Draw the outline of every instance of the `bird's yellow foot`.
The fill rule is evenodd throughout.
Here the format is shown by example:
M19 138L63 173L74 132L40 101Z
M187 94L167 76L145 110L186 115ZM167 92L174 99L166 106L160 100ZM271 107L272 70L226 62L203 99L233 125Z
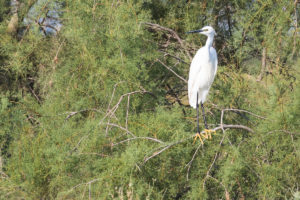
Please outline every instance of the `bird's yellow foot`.
M217 134L216 133L216 131L214 130L208 129L204 129L204 133L196 133L196 136L195 134L193 145L197 139L198 137L199 139L203 146L203 143L204 145L202 138L203 137L205 139L212 139L211 133Z
M202 134L205 139L212 139L211 133L217 134L216 133L216 131L214 130L208 129L204 129L205 134Z
M203 146L203 143L204 145L202 138L201 137L201 133L196 133L195 137L194 138L193 145L195 143L198 137L199 137L199 139Z

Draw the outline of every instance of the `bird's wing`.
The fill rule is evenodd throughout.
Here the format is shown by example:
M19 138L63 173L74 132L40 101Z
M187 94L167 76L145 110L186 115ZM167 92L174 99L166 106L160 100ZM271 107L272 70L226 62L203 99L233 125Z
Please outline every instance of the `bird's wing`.
M217 55L216 51L212 46L210 49L210 54L212 55L213 59L212 58L213 62L213 65L215 69L214 73L214 77L216 75L218 63Z
M198 78L200 72L203 67L202 61L203 63L203 58L202 53L203 55L203 50L202 48L198 50L191 63L190 67L188 85L188 93L190 105L195 108L196 106L196 97L198 88L197 85L198 84L197 82L199 78L199 76Z
M189 72L188 89L190 93L191 91L191 89L195 83L197 78L197 76L201 70L201 49L199 49L193 59L191 63Z

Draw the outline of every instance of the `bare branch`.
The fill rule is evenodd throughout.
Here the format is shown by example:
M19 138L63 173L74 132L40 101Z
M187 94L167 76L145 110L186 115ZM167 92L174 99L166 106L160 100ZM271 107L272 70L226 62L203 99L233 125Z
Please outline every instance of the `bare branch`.
M188 81L179 75L168 66L161 61L162 60L157 59L158 62L160 63L166 68L174 74L180 79L186 83L188 83Z
M298 30L298 19L297 15L298 17L297 10L297 3L300 3L299 0L295 0L294 3L294 9L295 23L294 21L295 25L295 28L293 36L294 38L293 45L292 56L294 56L297 48L296 49Z
M144 24L145 24L152 28L153 29L166 31L172 34L173 36L179 43L184 50L187 56L188 56L191 62L192 58L192 57L190 53L185 46L182 40L176 32L176 31L173 30L169 28L164 27L158 24L148 23L150 22L144 22Z
M217 158L219 154L219 150L215 155L213 161L210 166L206 174L206 177L204 178L203 185L203 189L204 189L207 178L210 176L210 172L215 163Z
M110 101L108 105L107 112L111 111L110 110L110 108L112 101L113 100L116 89L116 88L119 84L123 82L123 81L120 82L115 84L114 87ZM106 132L105 134L107 137L108 131L108 127L109 129L108 125L106 128ZM110 121L110 119L108 119L108 124Z
M76 155L94 155L102 157L106 157L109 156L101 153L95 153L91 152L93 153L79 153Z
M157 152L154 152L151 156L144 159L144 163L145 163L152 158L158 155L169 148L173 146L174 145L168 145L164 147L164 148Z
M246 110L236 109L230 108L226 108L228 109L222 109L225 111L229 111L242 112L250 114L258 118L264 119L268 119L266 117L260 116L251 112Z
M122 130L126 131L126 133L130 134L133 138L137 137L127 129L119 125L111 123L107 123L108 126L111 126L120 128Z
M163 147L161 150L154 152L151 156L147 157L144 159L144 163L145 163L154 157L155 157L163 152L173 146L184 142L190 139L195 137L197 135L195 134L194 134L189 137L185 138L181 140L164 146ZM243 129L248 131L249 132L254 133L254 131L250 128L246 126L242 125L229 125L223 124L223 126L218 126L211 130L216 131L221 130L229 128L238 129ZM200 134L204 134L205 133L204 129ZM203 138L203 142L205 139L206 138ZM160 146L159 150L161 148ZM223 139L222 140L223 142Z
M250 128L246 126L242 125L223 125L223 128L227 129L225 128L243 129L246 130L249 132L254 133L254 131ZM222 129L222 127L220 126L218 127L217 127L214 129L212 130L216 130L216 131L220 129Z
M199 150L201 146L202 146L204 145L200 144L195 151L193 155L191 160L189 162L185 167L188 166L186 178L188 182L189 179L189 172L192 164L196 156L196 155Z
M127 104L126 116L125 127L127 130L128 128L128 117L129 113L130 99L130 95L128 95Z
M266 67L267 55L267 48L265 47L264 46L262 51L261 66L261 71L256 81L258 81L258 82L262 80L263 77L266 72L265 71Z
M100 180L100 178L96 178L98 179L94 179L86 183L81 183L71 188L69 191L73 190L80 186L85 185L85 186L89 184L93 183Z
M112 146L116 146L123 143L133 140L142 139L149 140L159 143L165 143L163 142L162 141L155 138L147 137L132 137L134 138L130 138L117 143L112 144Z
M208 178L210 178L218 183L224 188L225 192L225 198L226 200L230 200L230 196L228 191L224 184L222 182L215 178L209 175Z
M109 110L106 114L101 120L98 124L99 125L101 125L106 118L113 115L115 113L119 106L121 102L125 96L139 93L142 94L147 93L151 94L151 93L145 90L138 90L140 91L135 91L131 92L121 95L121 98L120 96L119 100L112 109Z
M100 112L96 109L85 109L77 111L72 111L64 113L63 114L68 114L68 116L64 119L66 120L77 114L82 112L93 111ZM61 115L62 115L62 114L58 114Z
M55 64L58 62L58 55L65 40L63 40L63 41L58 48L58 49L54 58L53 61Z
M107 123L107 125L117 127L121 129L122 130L127 131L125 132L132 136L132 138L127 139L117 143L111 145L114 146L115 146L129 141L139 139L143 139L150 140L154 141L158 143L165 143L163 142L162 141L155 138L147 137L137 137L131 132L127 129L123 127L116 124L111 123Z
M169 53L162 50L157 50L159 51L165 54L164 55L164 56L168 55L169 56L176 59L177 60L187 65L191 65L190 64L186 62L182 59L176 56L172 55Z

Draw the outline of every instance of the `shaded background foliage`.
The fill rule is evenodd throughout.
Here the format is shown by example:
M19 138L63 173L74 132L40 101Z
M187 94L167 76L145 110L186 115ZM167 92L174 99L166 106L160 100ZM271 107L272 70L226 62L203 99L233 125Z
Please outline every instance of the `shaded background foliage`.
M299 140L300 112L299 65L299 2L287 0L247 1L242 0L220 1L180 1L158 0L128 1L42 1L40 14L32 23L24 24L24 19L38 1L18 1L17 8L12 9L8 0L0 0L0 128L0 174L0 197L4 199L115 199L254 199L299 198L300 169ZM215 43L219 59L219 69L208 100L205 105L210 128L219 127L221 123L228 125L242 125L251 128L252 132L242 129L218 130L211 140L193 144L192 138L196 127L196 113L187 105L187 87L183 80L187 78L190 62L197 49L205 43L205 38L198 35L184 35L187 30L200 28L205 25L213 25L218 33ZM59 18L63 25L56 35L43 34L47 24L37 23L57 4L62 5Z

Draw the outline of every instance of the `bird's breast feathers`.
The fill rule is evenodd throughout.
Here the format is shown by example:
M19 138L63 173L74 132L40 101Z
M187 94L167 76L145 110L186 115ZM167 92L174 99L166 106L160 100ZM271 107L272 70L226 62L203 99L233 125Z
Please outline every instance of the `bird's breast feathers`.
M206 52L204 48L199 49L191 63L189 77L189 84L193 85L195 84L199 87L210 87L214 79L215 74L216 72L217 64L217 60L216 53L215 49L211 47L209 53L207 50Z

